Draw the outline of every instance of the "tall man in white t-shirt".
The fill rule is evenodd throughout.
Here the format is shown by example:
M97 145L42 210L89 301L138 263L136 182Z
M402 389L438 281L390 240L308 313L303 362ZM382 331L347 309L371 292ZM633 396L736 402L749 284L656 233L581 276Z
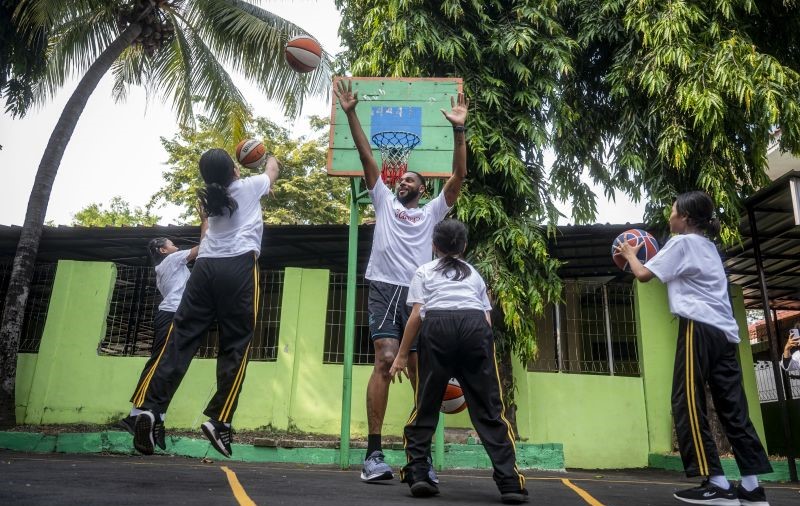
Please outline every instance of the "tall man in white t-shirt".
M361 477L366 482L393 479L393 471L384 461L381 445L381 434L388 398L389 385L391 380L390 369L397 354L409 312L406 302L409 285L417 268L432 259L432 228L444 218L455 203L466 175L465 124L469 102L460 93L457 100L451 99L451 111L441 110L445 117L452 125L454 137L453 172L439 195L422 208L418 205L425 188L424 178L416 172L408 171L400 179L393 193L381 180L379 168L355 111L358 103L357 93L352 93L352 82L341 80L334 91L347 117L352 135L362 163L365 181L375 209L376 219L372 248L365 277L370 281L368 309L370 321L370 334L375 348L375 363L367 388L368 446ZM414 386L416 373L416 352L409 359L409 368Z

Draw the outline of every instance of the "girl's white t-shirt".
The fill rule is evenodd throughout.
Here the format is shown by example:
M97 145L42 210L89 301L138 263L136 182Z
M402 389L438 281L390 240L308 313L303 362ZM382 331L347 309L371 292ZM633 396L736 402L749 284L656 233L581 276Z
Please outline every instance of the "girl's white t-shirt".
M266 174L259 175L233 181L228 187L229 193L238 204L237 210L230 216L226 214L208 218L208 228L205 236L200 245L198 258L217 258L232 257L253 251L259 256L263 231L263 219L260 199L269 192L271 182Z
M168 255L155 267L156 277L156 285L163 298L158 307L159 310L171 312L176 312L190 274L189 268L187 267L188 259L191 250L180 250Z
M407 208L400 203L392 192L379 178L373 188L369 192L376 214L376 221L371 252L365 276L367 280L378 281L403 286L408 286L417 267L431 260L433 227L444 218L450 209L447 205L443 192L421 208Z
M453 271L446 273L442 270L435 270L440 260L436 259L420 266L415 272L410 285L407 300L408 306L417 303L422 304L420 315L424 317L426 310L459 310L472 309L484 311L491 311L491 306L487 293L485 282L475 268L465 261L471 272L468 277L458 281L452 278L457 274Z
M649 270L661 281L667 285L670 311L676 315L713 326L724 332L729 342L736 343L740 342L738 325L734 318L729 300L728 283L720 257L715 245L706 237L696 234L682 234L671 237L664 246L645 266Z

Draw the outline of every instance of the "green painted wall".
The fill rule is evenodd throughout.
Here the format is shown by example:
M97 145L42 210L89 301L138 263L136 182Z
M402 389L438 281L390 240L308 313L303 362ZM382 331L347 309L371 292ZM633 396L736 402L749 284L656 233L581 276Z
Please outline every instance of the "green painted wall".
M116 273L114 265L109 263L61 261L58 266L47 320L39 354L23 354L19 357L17 380L17 413L19 422L31 424L108 423L122 417L130 408L129 399L146 358L98 356L97 347L103 336ZM322 363L329 271L289 268L285 270L278 355L276 362L250 362L235 419L236 427L250 429L270 426L279 430L295 430L338 435L341 409L342 366ZM215 360L195 359L174 398L167 417L167 426L174 428L197 428L204 420L202 412L215 387ZM385 434L400 435L413 401L410 384L405 382L391 386ZM372 367L355 367L352 436L366 436L365 388ZM466 413L447 418L449 427L466 427L470 425Z
M647 428L645 413L645 403L641 378L628 377L557 373L540 373L524 372L522 377L518 374L517 413L519 436L530 443L558 442L563 443L565 466L569 468L627 468L646 467L648 460ZM518 373L524 371L517 362L515 369Z
M563 443L567 467L595 468L644 467L649 453L669 452L671 436L670 394L677 322L668 312L664 285L654 282L635 286L642 378L526 372L520 363L515 363L517 418L520 437L532 443ZM112 263L61 261L58 266L47 320L39 354L21 354L18 362L17 407L18 421L30 424L110 423L127 413L130 406L128 400L146 358L98 356L97 347L105 332L105 325L116 273ZM265 427L338 435L341 408L342 366L322 363L329 280L329 271L289 268L285 270L277 361L250 362L234 424L241 429ZM215 387L215 361L195 359L178 391L166 419L168 428L197 428L204 419L202 412ZM408 381L392 385L383 434L399 436L412 406L412 391ZM366 436L365 390L372 366L355 366L354 371L351 436ZM745 384L751 404L757 403L750 345L745 340L739 352L745 367ZM471 427L467 412L445 417L446 427ZM760 410L750 408L756 428L764 434ZM737 318L742 319L741 291L733 291Z
M634 282L634 296L637 330L637 343L639 352L641 377L646 401L645 411L648 427L648 441L651 453L666 453L672 450L672 427L671 402L672 378L676 348L676 338L678 331L678 320L669 311L666 287L656 279L648 283Z

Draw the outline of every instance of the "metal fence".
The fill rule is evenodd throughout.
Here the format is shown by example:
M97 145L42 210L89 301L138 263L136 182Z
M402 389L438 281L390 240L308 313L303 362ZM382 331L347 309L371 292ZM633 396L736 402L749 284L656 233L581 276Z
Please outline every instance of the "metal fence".
M538 356L528 364L528 371L635 376L640 374L636 334L636 325L632 285L620 283L607 283L567 280L564 284L563 302L549 306L537 323Z
M772 362L768 361L756 361L754 365L756 381L760 403L778 402L777 392ZM794 399L800 399L800 374L796 371L792 371L789 375L792 397ZM782 381L783 381L783 375L781 375ZM783 389L783 382L781 386Z
M344 343L346 310L347 273L331 273L330 277L323 359L323 363L342 364L344 360ZM374 349L370 338L367 303L369 282L362 275L358 275L357 280L354 350L354 365L374 364Z
M161 298L156 286L154 268L148 267L117 265L117 277L107 319L106 335L99 345L98 350L101 355L128 356L150 356L154 334L153 317L157 311ZM260 273L260 296L257 320L250 352L250 360L261 361L276 361L280 318L280 311L283 283L283 271L275 271L262 269ZM196 358L213 358L218 355L219 329L216 321L210 328L197 353Z
M20 337L19 352L32 353L38 352L46 320L53 287L57 264L53 263L36 263L34 267L33 276L30 285L30 289L24 313L22 329ZM5 300L12 269L12 262L0 263L0 311L1 315L4 308Z

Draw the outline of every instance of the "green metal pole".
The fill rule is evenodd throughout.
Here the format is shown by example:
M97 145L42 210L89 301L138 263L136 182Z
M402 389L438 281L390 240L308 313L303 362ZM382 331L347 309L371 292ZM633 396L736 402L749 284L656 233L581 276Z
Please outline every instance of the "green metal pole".
M445 441L444 434L444 424L445 414L440 413L435 434L433 464L436 470L440 472L443 468L444 460L444 445Z
M340 447L340 468L345 469L349 468L350 456L350 436L353 358L355 328L357 265L359 212L358 206L360 183L360 178L351 178L351 194L348 245L348 264L346 298L346 311L344 345L343 382Z

